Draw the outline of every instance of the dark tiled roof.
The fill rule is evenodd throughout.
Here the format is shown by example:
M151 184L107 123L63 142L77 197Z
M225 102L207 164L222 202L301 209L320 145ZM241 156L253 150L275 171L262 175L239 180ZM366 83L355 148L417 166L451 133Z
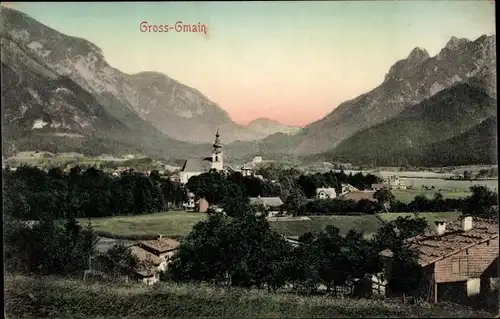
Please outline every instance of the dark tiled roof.
M182 168L182 171L191 172L205 172L210 170L212 166L212 158L210 157L205 157L203 158L191 158L186 160Z
M161 258L153 254L138 246L134 245L129 248L131 252L138 260L138 265L133 271L145 277L150 276L154 274L156 269L162 262Z
M160 239L153 240L149 240L141 241L139 244L146 247L150 248L158 252L158 253L162 253L179 248L180 242L171 238L158 238Z
M358 192L353 192L347 193L342 196L343 199L348 200L361 201L359 200L365 199L373 201L377 201L376 200L373 196L375 192L371 191L356 191Z
M389 184L383 183L378 183L376 184L372 184L372 188L389 188L390 186Z
M282 200L278 197L252 197L248 200L250 200L250 204L255 205L263 205L266 207L278 207L282 205L284 205L283 204Z
M435 230L430 229L424 234L405 240L409 247L414 249L419 252L419 261L422 266L425 266L446 257L485 241L492 239L498 240L499 231L498 222L482 219L474 219L472 229L463 232L461 222L462 221L458 220L446 223L446 231L441 235L436 234Z

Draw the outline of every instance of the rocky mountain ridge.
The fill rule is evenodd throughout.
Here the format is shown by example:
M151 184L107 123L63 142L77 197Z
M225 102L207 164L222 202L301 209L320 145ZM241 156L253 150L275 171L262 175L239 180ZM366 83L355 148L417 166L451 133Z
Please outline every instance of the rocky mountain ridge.
M214 132L218 127L227 144L233 140L252 140L261 137L254 132L233 122L225 111L198 91L164 75L156 72L144 72L132 75L126 74L112 67L106 62L101 49L87 40L65 35L38 22L27 15L18 11L2 7L1 33L7 34L38 57L41 61L58 74L70 78L87 91L94 95L112 114L119 115L128 114L132 111L145 121L149 122L157 129L170 137L178 140L198 143L212 142Z
M296 135L290 137L274 135L253 143L239 143L235 146L239 151L258 152L263 150L273 154L290 154L297 156L315 154L331 150L342 142L358 132L391 119L408 107L415 105L432 96L456 84L472 79L482 82L487 93L496 99L496 66L495 35L482 35L474 41L452 37L439 53L431 58L426 50L417 47L411 51L407 58L397 61L389 70L381 84L372 90L353 99L341 104L325 117L308 125Z

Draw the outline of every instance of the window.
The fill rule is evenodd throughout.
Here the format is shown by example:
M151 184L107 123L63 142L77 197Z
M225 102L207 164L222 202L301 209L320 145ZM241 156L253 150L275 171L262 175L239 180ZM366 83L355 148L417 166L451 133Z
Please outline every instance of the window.
M460 262L460 275L467 276L468 274L468 264L467 259L461 259Z
M452 274L455 274L463 276L467 276L468 274L468 263L467 259L459 259L461 260L456 260L452 261Z

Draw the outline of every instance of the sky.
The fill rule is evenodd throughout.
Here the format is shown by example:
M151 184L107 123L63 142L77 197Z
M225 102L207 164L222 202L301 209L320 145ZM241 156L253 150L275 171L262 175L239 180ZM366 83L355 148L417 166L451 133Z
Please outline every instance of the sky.
M495 29L494 14L494 2L490 0L462 1L430 1L390 1L216 2L203 2L41 3L15 3L10 6L65 34L85 38L101 48L106 60L111 66L130 74L145 71L162 72L184 84L197 89L229 113L234 122L244 124L261 117L274 119L285 124L302 126L322 118L343 102L371 90L380 84L391 66L397 61L407 57L414 47L426 48L431 56L436 55L452 36L463 37L473 40L484 34L493 34ZM206 32L141 32L140 24L144 21L151 25L174 25L178 21L188 24L204 24Z

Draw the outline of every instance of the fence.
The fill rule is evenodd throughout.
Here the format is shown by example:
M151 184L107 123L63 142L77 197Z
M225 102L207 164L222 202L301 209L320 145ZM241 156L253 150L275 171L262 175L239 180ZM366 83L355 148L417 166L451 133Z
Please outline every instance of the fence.
M89 280L108 281L119 282L129 282L129 276L108 267L106 263L96 258L91 258L89 262L89 269L84 270L83 281Z

